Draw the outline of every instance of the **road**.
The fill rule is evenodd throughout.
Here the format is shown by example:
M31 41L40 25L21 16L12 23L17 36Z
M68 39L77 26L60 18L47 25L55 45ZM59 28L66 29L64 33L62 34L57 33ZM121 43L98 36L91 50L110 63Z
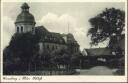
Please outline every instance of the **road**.
M97 66L90 69L87 69L77 70L80 74L78 75L114 75L114 72L118 69L111 69L107 67L103 66Z

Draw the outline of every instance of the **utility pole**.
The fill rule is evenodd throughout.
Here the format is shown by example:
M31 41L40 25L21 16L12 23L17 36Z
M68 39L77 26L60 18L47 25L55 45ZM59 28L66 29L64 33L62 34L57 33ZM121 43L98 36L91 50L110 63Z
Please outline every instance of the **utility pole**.
M68 34L69 32L69 21L68 23Z

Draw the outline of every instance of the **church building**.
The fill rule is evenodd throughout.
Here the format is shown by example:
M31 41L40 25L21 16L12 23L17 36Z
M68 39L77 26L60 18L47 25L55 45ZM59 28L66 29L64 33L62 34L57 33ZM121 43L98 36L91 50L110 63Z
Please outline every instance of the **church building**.
M53 32L49 32L45 27L41 26L35 26L36 23L35 20L34 16L29 12L29 8L30 8L27 3L24 3L21 7L22 11L21 12L17 17L15 23L15 32L17 33L21 33L32 32L34 35L36 32L36 30L40 28L42 31L43 36L40 39L38 45L39 43L39 52L40 54L44 52L44 51L48 51L51 52L58 49L63 49L67 48L71 50L71 53L76 53L80 51L79 49L79 45L72 34L70 33L66 34L62 34Z

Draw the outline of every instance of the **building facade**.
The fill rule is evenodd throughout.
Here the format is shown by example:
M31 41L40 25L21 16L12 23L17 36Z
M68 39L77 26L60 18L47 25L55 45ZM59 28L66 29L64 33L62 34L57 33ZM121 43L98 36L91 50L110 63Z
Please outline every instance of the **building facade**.
M71 53L75 53L80 51L79 49L79 45L72 34L70 33L66 34L62 34L53 32L49 32L44 26L39 26L35 27L35 23L36 24L34 16L29 12L29 8L30 8L27 3L24 3L21 7L22 11L21 12L17 17L15 23L15 32L18 33L22 33L31 32L35 34L38 34L39 32L43 35L39 35L42 37L40 37L38 45L39 45L39 54L41 54L46 51L51 52L55 50L62 49L70 49L71 51Z

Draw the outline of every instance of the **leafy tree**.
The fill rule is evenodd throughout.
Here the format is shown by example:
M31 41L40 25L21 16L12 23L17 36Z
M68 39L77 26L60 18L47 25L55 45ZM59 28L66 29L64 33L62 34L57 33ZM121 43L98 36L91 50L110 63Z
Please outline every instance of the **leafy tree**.
M8 46L3 50L3 74L7 74L5 75L10 74L14 71L17 70L21 69L20 68L20 65L17 64L20 64L21 61L19 57L13 55L13 54Z
M108 39L109 39L109 42L108 47L112 47L115 46L115 42L118 43L117 40L120 40L117 38L120 38L125 25L125 12L119 9L111 8L110 9L106 8L103 12L94 17L89 20L90 24L91 24L91 28L89 29L88 34L89 35L91 36L91 43L89 44L94 45L98 45L98 43L100 43Z
M80 68L81 63L79 62L82 61L83 57L81 53L77 52L79 53L74 53L71 58L71 64L72 68Z
M13 35L8 47L9 48L5 50L4 53L4 58L5 56L9 56L13 57L12 61L16 60L16 58L20 60L20 63L14 62L19 65L21 66L19 68L22 68L22 70L26 70L30 69L30 65L34 57L37 55L38 51L37 42L38 42L35 37L37 37L29 32L27 33L16 33ZM7 57L6 61L7 60L9 61L10 58ZM16 68L18 68L18 67L19 66L15 67ZM8 50L10 51L7 51Z
M51 56L49 52L48 51L44 51L39 57L40 57L39 61L40 61L43 67L47 68L51 68L52 64L51 60Z
M66 49L58 49L54 51L51 53L51 62L58 68L60 68L60 65L66 66L66 68L69 68L70 63L70 59L71 57L69 51Z

